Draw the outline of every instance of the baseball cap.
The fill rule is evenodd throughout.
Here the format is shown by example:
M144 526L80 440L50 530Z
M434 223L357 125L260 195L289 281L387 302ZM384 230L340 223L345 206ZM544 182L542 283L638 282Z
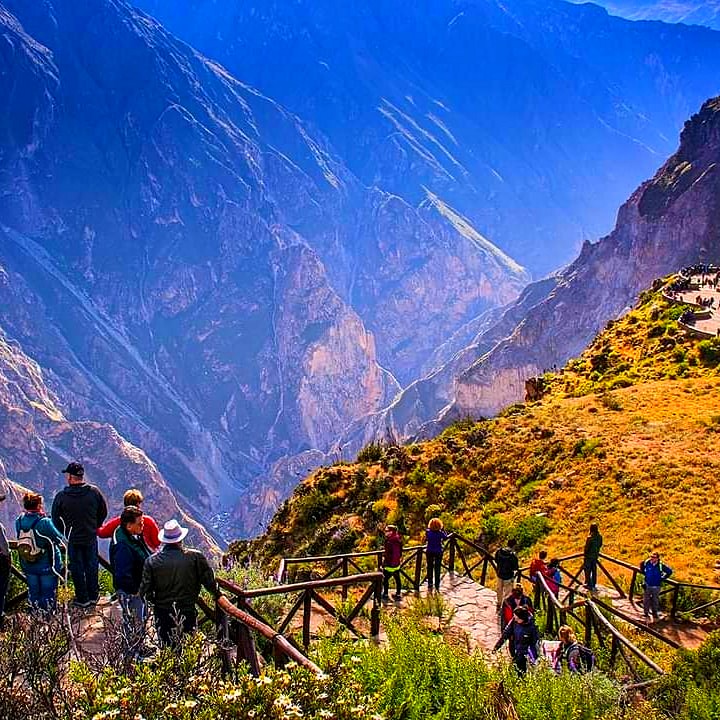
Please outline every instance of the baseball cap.
M60 471L64 474L69 474L76 477L84 477L84 469L83 465L77 462L70 462L64 470Z

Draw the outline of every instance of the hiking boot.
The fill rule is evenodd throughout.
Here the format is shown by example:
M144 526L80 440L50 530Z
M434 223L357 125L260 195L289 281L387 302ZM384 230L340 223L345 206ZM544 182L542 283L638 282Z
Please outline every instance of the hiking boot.
M393 598L395 601L399 601L402 600L402 596L401 593L398 593L394 594Z
M383 594L381 600L382 598L382 602L389 602L389 595L387 594Z

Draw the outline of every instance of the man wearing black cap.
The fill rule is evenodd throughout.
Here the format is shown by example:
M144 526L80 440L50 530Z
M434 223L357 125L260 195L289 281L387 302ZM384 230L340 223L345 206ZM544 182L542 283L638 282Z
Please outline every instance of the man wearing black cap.
M98 547L96 531L107 517L107 507L105 499L99 489L93 485L84 482L84 467L79 462L72 462L62 471L67 477L68 486L55 495L52 508L52 519L56 527L65 534L68 542L68 565L75 589L74 605L84 608L92 607L97 601L99 596L98 577Z

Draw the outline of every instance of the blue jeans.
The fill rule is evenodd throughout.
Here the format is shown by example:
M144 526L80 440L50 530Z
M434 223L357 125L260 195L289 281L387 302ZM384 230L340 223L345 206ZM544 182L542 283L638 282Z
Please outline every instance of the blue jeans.
M98 575L99 569L97 540L89 544L75 544L70 542L68 546L68 565L75 589L75 602L82 603L98 600L99 594Z
M58 582L58 577L53 573L51 569L38 573L26 572L28 588L28 597L30 605L35 608L46 611L53 610L55 606Z
M585 583L587 588L592 590L596 588L597 578L597 566L598 560L595 558L588 558L584 560Z

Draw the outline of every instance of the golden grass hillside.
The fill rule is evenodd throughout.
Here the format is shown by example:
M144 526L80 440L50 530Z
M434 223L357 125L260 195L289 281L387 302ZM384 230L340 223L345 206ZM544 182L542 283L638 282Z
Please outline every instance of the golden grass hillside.
M516 537L526 557L541 546L558 555L581 551L589 522L598 522L605 539L605 552L635 562L652 548L659 548L680 579L718 581L714 564L720 553L720 517L717 511L720 464L720 344L686 337L676 325L681 309L664 301L658 288L644 294L636 308L604 331L580 358L570 362L564 371L545 378L549 393L539 402L509 407L501 416L491 420L458 422L432 441L402 447L371 445L362 451L356 463L321 468L303 482L279 510L266 534L252 544L265 559L284 555L323 554L378 547L384 523L396 523L408 537L420 540L428 517L440 514L448 529L458 531L492 548L509 537Z

